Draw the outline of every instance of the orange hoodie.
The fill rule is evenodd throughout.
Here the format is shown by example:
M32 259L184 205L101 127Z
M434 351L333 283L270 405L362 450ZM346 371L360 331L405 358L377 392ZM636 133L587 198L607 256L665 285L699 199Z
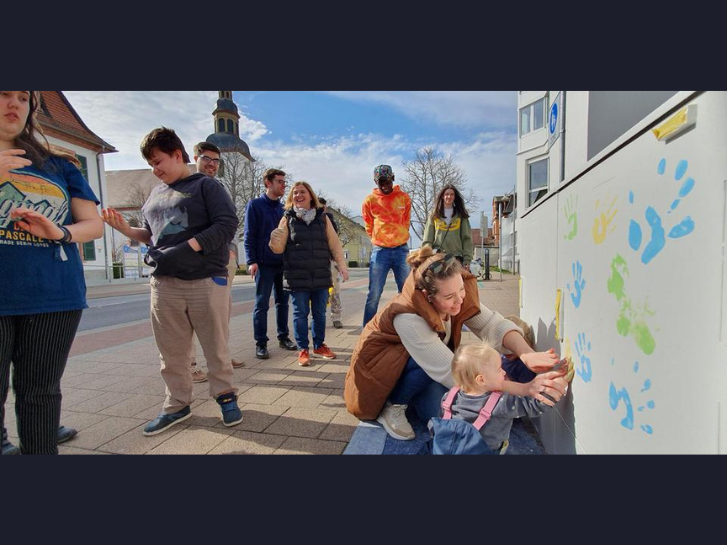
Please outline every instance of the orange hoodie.
M408 241L409 235L411 208L411 199L409 195L401 190L400 185L395 185L392 192L388 195L384 195L379 188L375 188L372 193L367 196L362 205L362 215L364 219L366 231L373 244L377 246L391 248L400 246Z

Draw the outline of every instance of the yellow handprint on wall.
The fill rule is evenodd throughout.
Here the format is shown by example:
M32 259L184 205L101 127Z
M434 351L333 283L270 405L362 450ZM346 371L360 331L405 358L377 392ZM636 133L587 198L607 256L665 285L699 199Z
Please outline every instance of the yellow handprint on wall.
M613 232L616 226L611 224L617 212L615 206L617 199L615 196L613 200L608 206L605 211L601 210L599 215L595 218L592 230L593 241L598 245L604 242L608 232ZM599 210L600 201L597 199L595 207L598 215Z

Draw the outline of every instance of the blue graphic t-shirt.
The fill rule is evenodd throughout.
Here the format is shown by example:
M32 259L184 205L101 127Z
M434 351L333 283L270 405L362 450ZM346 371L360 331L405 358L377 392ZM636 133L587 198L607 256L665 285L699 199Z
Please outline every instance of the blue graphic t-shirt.
M11 171L5 179L0 179L0 258L3 289L0 295L0 315L20 315L82 309L87 307L85 295L86 288L82 265L77 245L73 243L62 245L66 258L65 261L59 245L42 238L33 236L10 220L10 211L21 206L40 212L57 224L72 225L71 198L80 198L100 204L88 183L79 170L69 162L61 158L51 157L42 171L34 165Z

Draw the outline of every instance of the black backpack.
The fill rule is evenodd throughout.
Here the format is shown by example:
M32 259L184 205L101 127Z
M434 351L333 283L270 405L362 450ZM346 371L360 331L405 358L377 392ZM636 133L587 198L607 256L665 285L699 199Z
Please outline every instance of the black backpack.
M494 408L501 396L501 392L492 392L486 403L480 411L478 418L472 423L457 419L452 419L451 406L454 399L460 388L455 387L450 390L442 404L444 413L442 417L437 417L430 419L428 426L431 437L429 441L429 453L437 455L472 455L495 454L486 443L480 434L480 430L490 418Z

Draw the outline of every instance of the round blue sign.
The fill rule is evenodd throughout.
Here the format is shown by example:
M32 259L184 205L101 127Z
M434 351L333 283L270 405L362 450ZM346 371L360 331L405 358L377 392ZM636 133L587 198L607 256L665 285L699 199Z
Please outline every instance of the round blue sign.
M557 103L554 103L551 107L549 122L549 130L551 134L555 133L557 125L557 121L558 111Z

